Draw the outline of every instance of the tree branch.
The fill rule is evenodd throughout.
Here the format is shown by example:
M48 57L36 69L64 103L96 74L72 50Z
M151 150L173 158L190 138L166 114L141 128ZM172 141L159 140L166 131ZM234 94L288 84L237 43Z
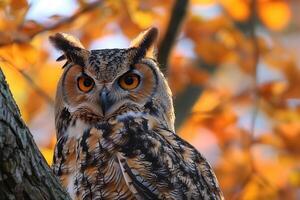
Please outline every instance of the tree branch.
M66 191L64 190L59 181L52 172L42 155L38 149L29 130L20 117L20 112L13 98L1 69L0 70L0 151L0 195L1 199L13 200L14 199L43 199L68 200L70 198Z
M46 101L49 105L54 106L54 101L40 86L23 70L16 68L16 69L25 79L28 83L38 95Z
M196 102L203 90L203 87L199 85L188 85L184 90L175 97L174 101L176 117L175 128L179 128L184 122L191 113L191 110L193 106ZM217 66L210 64L206 63L204 60L199 57L196 62L196 66L209 74L215 73L214 72Z
M248 20L247 25L249 33L249 39L251 40L252 46L252 59L253 57L252 73L254 81L253 88L253 110L251 118L250 127L249 142L245 145L247 145L247 150L249 154L249 159L251 170L247 177L242 183L240 187L240 191L237 191L236 195L235 195L234 199L242 199L242 195L241 195L244 191L246 186L254 175L256 175L265 181L268 185L269 188L271 186L270 185L268 181L256 170L254 162L254 158L251 151L251 147L254 143L255 142L254 138L255 134L256 120L259 109L259 101L260 99L258 89L258 66L260 53L259 48L258 40L256 35L256 31L257 11L256 13L257 1L255 0L251 0L250 5L250 9L251 13L249 21Z
M185 17L188 5L188 0L176 0L176 1L173 7L172 12L169 23L167 29L167 30L159 46L158 51L158 62L160 63L160 67L163 72L167 73L168 69L168 62L172 47L173 47L177 34L179 33L180 27L184 18Z
M187 10L189 1L187 0L176 0L173 6L167 29L161 42L158 49L158 56L157 60L160 65L160 68L162 72L167 75L169 66L168 62L170 56L171 50L175 42L177 36L180 30L181 25L186 15ZM193 104L195 102L194 98L186 98L186 95L197 94L199 93L199 89L195 87L190 87L192 88L187 88L187 90L183 92L180 96L176 97L174 101L174 105L176 116L176 128L184 121L186 117L189 113L189 109L186 109L186 105ZM190 99L186 104L185 100ZM185 98L181 98L184 94ZM184 107L181 105L185 105Z
M252 0L250 6L251 14L249 23L250 39L252 43L253 53L253 66L252 66L254 82L253 89L254 107L251 122L251 130L252 141L255 133L255 128L256 120L259 108L259 97L257 85L258 85L258 71L259 53L260 55L258 40L256 36L256 24L255 26L256 20L256 9L257 3L256 5L256 0Z
M22 39L16 38L18 39L14 39L0 43L0 47L2 46L9 45L15 43L21 43L28 42L34 38L36 36L44 32L54 30L59 28L64 25L71 23L80 17L81 15L91 11L97 8L101 5L102 5L102 1L100 0L94 2L89 4L83 8L77 11L76 13L69 17L64 18L49 26L47 26L32 33L28 36Z
M6 62L9 65L15 70L22 75L23 78L28 82L29 86L31 86L34 91L50 105L53 106L54 104L54 100L38 85L24 70L20 69L13 64L13 63L6 59L0 56L0 61Z
M176 97L175 96L174 103L175 110L176 116L176 124L175 122L176 128L179 128L180 126L186 119L191 113L191 109L196 102L197 98L198 98L202 91L202 88L198 86L189 85L187 88Z

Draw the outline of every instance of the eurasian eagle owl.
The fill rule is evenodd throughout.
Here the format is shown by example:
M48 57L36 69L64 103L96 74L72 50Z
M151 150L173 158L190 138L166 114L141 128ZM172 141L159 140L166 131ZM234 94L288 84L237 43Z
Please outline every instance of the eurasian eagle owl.
M154 46L158 32L156 28L150 28L138 36L130 47L126 49L112 49L88 50L75 38L69 35L61 33L51 36L50 40L55 47L64 53L58 60L66 60L63 73L58 84L55 106L55 117L57 136L53 165L53 170L73 199L204 199L218 200L223 198L215 176L209 164L195 148L175 134L174 125L174 112L171 91L165 78L159 69L154 53Z

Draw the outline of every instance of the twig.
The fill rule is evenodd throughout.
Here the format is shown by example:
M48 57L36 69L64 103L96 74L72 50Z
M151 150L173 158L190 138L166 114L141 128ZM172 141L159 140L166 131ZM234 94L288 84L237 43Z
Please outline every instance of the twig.
M43 89L39 87L31 77L22 70L17 68L15 68L25 79L32 87L38 95L42 97L49 104L53 106L54 104L54 100L46 93L45 93Z
M37 35L47 31L54 30L61 27L62 26L71 23L81 16L81 15L91 11L95 9L101 5L102 3L102 1L100 0L89 4L83 8L77 11L76 13L69 17L64 18L49 26L47 26L35 32L30 34L29 36L24 39L15 39L8 41L0 43L0 47L2 46L9 45L13 43L22 43L27 42L33 39Z
M159 46L158 51L158 61L160 65L160 69L166 74L168 73L168 67L169 69L168 63L171 51L175 41L180 29L180 27L185 17L188 6L189 0L176 0L171 12L172 12L170 17L169 22L167 29ZM198 97L199 91L198 93L198 88L192 87L194 88L188 88L186 92L183 92L180 96L176 97L174 102L175 112L177 114L176 119L176 127L178 127L185 119L188 115L190 110L185 107L182 107L184 100L188 100L186 97L182 98L181 97L185 96L187 91L191 96L191 93ZM192 106L196 98L187 98L191 100L186 105L190 105Z
M0 58L2 61L7 63L14 69L24 77L24 78L35 91L38 95L44 99L49 105L53 106L54 104L54 100L40 87L35 82L32 78L21 69L20 69L17 67L12 63L6 59L5 59L2 57L0 57Z
M163 72L167 73L168 69L168 61L172 47L173 47L176 37L179 32L180 26L186 14L187 9L188 5L188 0L176 0L171 12L172 12L168 26L165 34L159 46L158 51L158 62L160 63L160 67Z
M251 170L247 177L242 183L241 187L242 187L241 191L240 191L236 194L234 199L240 199L243 191L253 175L255 174L262 179L266 181L257 171L255 167L254 160L253 156L251 152L251 146L255 142L254 138L255 134L255 130L256 120L259 109L259 103L258 82L258 71L259 53L260 55L258 40L256 34L256 7L257 3L256 0L252 0L250 4L251 15L249 21L249 37L251 41L252 44L253 66L252 66L254 82L253 87L253 100L254 98L253 106L254 106L252 115L251 119L249 141L247 144L247 149L249 153L249 159Z
M259 46L258 41L256 35L256 25L255 27L256 19L256 0L252 0L250 6L251 14L250 23L249 21L250 29L250 38L252 42L253 54L253 68L252 66L253 71L253 75L254 81L253 90L254 106L253 113L251 121L251 128L250 130L251 136L252 141L255 134L255 128L256 120L259 108L259 100L258 87L257 89L258 83L258 72L259 52Z

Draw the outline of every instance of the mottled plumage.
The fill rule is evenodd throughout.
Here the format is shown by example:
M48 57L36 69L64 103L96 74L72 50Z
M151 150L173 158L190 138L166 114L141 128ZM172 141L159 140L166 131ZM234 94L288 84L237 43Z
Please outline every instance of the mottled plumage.
M203 199L218 200L223 198L215 176L209 164L195 148L175 134L174 125L174 113L171 92L166 80L161 72L155 59L153 46L157 37L157 29L152 28L139 35L129 49L107 49L87 51L79 41L66 34L60 34L50 37L51 42L64 53L58 60L68 60L64 66L64 72L59 82L56 97L55 112L57 136L58 140L56 145L53 163L53 171L60 179L63 185L68 191L73 199Z

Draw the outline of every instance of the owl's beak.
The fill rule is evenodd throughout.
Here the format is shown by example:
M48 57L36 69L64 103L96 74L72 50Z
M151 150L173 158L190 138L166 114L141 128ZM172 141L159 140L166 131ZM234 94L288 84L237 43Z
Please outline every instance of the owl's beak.
M100 94L100 98L101 104L103 114L104 116L106 112L107 114L107 112L114 103L114 102L109 96L109 92L107 88L105 87L101 90Z

